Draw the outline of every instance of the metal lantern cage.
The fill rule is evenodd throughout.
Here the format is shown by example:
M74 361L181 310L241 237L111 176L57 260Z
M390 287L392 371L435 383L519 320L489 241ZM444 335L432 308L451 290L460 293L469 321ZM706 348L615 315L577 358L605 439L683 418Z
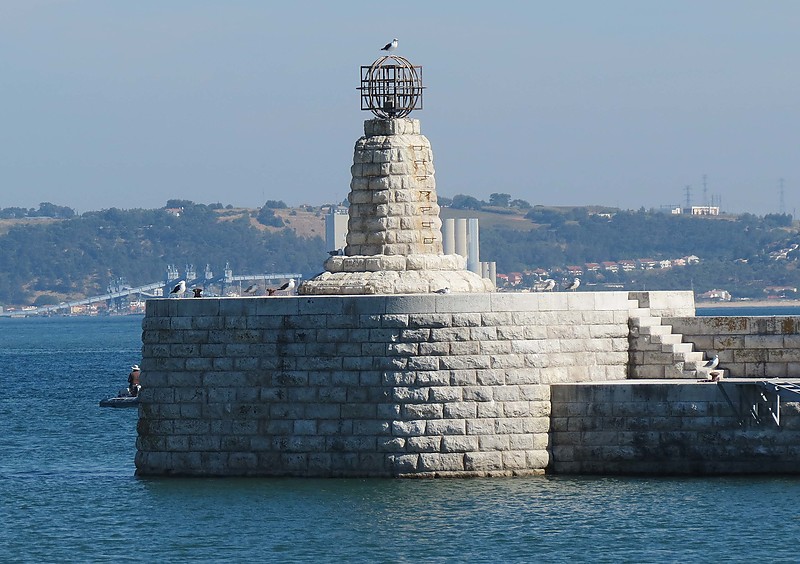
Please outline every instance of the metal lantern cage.
M413 65L405 58L394 55L380 57L370 65L361 67L361 85L358 89L361 93L361 109L371 111L378 117L382 119L403 118L416 109L422 109L423 88L422 81L422 67Z

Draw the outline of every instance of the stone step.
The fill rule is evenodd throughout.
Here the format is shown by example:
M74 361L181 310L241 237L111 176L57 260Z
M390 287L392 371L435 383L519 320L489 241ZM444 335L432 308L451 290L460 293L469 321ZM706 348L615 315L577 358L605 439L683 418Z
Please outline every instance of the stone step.
M643 365L641 366L634 366L631 374L631 378L636 379L663 379L665 376L665 366L661 365Z
M694 352L694 347L692 343L684 343L679 341L679 342L672 344L663 344L661 349L665 352L672 352L676 354L685 354ZM683 360L686 360L684 356Z
M687 378L692 377L687 374L687 371L679 366L665 366L665 378L670 379L683 379Z
M631 318L644 317L651 317L651 313L649 308L644 308L634 307L629 310L629 315Z
M652 342L657 343L664 345L675 345L682 344L683 335L679 334L675 334L668 332L662 332L652 333L651 331ZM655 326L658 327L666 327L664 326Z
M667 335L672 333L672 325L651 325L649 326L645 326L640 328L640 334L653 336L658 335Z
M685 366L687 369L691 369L699 371L708 371L708 369L703 366L706 361L702 353L690 353L693 354L702 355L699 357L685 359Z
M638 327L651 326L656 326L661 325L661 317L631 317L632 322Z

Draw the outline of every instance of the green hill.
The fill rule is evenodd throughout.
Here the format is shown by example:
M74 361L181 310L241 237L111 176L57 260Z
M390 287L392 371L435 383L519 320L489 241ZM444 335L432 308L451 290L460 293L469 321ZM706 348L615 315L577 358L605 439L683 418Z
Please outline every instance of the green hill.
M122 277L132 286L164 279L165 266L193 264L200 272L208 262L217 273L228 262L237 274L257 274L267 272L302 272L306 277L318 273L327 255L324 240L324 220L321 208L286 208L282 202L269 202L262 209L241 209L171 199L163 209L101 210L75 216L70 209L43 203L39 210L9 208L0 211L0 256L0 303L21 305L78 298L103 293L110 279ZM536 280L531 271L544 268L554 277L569 277L566 267L607 261L672 260L691 255L699 257L700 263L679 268L636 270L630 272L586 271L582 274L586 287L606 285L634 289L694 289L699 292L722 287L738 297L764 297L765 286L800 287L799 234L789 215L697 217L591 207L559 208L526 205L489 205L470 197L461 198L476 210L442 207L441 217L479 217L481 232L481 259L497 262L498 273L527 272L524 283L530 285Z

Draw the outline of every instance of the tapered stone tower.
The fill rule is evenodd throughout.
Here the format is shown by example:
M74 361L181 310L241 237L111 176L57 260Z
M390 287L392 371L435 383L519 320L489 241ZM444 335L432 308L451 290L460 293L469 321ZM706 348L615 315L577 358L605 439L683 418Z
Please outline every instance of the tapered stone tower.
M466 269L466 259L458 255L444 255L431 147L427 138L421 134L419 121L405 116L422 105L421 68L413 66L403 57L387 56L379 59L369 67L362 67L362 108L372 111L377 117L364 122L364 134L355 145L352 174L347 242L343 255L330 257L324 264L325 272L303 284L297 291L301 294L413 294L439 291L460 292L486 292L494 290L492 282Z

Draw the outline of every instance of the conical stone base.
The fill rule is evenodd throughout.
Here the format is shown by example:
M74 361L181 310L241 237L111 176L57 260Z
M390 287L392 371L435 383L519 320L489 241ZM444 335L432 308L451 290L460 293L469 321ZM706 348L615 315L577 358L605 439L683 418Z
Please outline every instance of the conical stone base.
M488 292L494 289L491 281L465 269L466 259L458 255L413 255L408 257L400 256L370 256L332 257L325 263L326 271L300 286L298 293L302 295L311 294L345 295L356 294L404 294L427 293L445 290L454 293L479 292Z
M347 242L343 256L333 256L326 261L324 273L304 283L298 290L298 294L391 294L424 293L445 290L456 293L493 291L492 282L466 269L466 259L458 255L443 255L441 225L435 187L432 153L429 141L420 133L419 120L405 118L390 120L373 119L365 122L365 135L356 142L352 172Z

